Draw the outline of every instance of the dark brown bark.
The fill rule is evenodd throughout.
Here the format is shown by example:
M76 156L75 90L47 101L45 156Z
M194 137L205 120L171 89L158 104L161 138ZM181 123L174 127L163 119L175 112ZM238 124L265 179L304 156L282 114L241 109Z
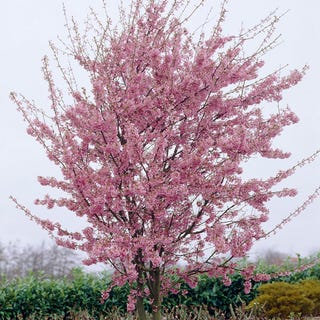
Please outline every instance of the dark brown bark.
M144 288L143 275L142 269L138 268L138 276L137 283L138 295L136 303L136 308L138 315L138 319L141 320L147 320L146 313L144 306L142 293Z
M152 308L152 319L155 320L161 320L161 309L162 299L160 290L161 288L161 279L160 268L156 268L151 272L150 273L151 279L151 283L152 291L151 289L153 299Z
M147 320L146 313L143 302L143 297L137 297L136 307L138 315L138 319L141 320Z

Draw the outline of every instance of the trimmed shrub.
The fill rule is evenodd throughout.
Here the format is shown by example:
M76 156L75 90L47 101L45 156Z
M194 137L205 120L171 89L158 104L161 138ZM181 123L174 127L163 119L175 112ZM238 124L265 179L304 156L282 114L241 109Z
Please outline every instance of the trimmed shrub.
M316 305L312 298L311 292L307 284L299 283L301 284L292 284L284 282L274 282L272 283L263 284L258 288L259 295L249 303L248 308L249 310L257 307L262 307L264 315L269 318L278 317L282 319L287 319L293 314L297 314L303 316L311 315L315 309Z
M310 279L309 280L305 280L300 283L299 285L303 291L306 297L312 301L313 301L314 305L314 307L312 313L313 316L316 316L320 315L320 280Z
M23 278L17 278L11 281L5 281L1 283L0 290L0 320L13 319L26 319L33 317L36 319L43 319L48 316L56 316L65 319L72 319L71 314L80 313L84 310L90 315L91 319L100 319L101 316L107 314L115 308L121 312L126 313L126 299L128 292L126 286L119 288L113 288L109 299L101 304L101 293L108 285L110 281L109 276L105 275L97 275L87 274L77 268L73 273L73 279L56 279L40 278L31 274Z

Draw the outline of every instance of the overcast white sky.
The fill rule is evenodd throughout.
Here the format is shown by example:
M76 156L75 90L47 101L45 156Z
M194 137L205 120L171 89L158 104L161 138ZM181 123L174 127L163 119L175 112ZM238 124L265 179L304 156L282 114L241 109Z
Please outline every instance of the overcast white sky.
M58 35L65 35L62 0L1 0L0 5L0 126L1 133L0 146L1 153L0 164L0 242L4 242L19 240L23 243L35 244L48 239L48 235L16 209L9 199L9 195L15 195L23 204L30 205L38 195L43 193L36 180L37 175L49 175L55 172L51 164L46 159L43 151L32 138L26 135L25 126L15 107L8 97L9 92L13 90L23 93L32 99L44 103L47 95L46 87L40 71L42 56L49 52L48 40L55 40ZM280 164L284 168L309 155L320 146L320 110L319 106L320 50L319 38L320 32L320 1L316 0L301 1L297 0L230 0L228 5L227 30L239 31L242 21L246 27L256 23L274 9L279 7L279 12L290 10L282 19L279 25L278 32L282 34L282 45L278 47L267 57L266 64L275 68L288 63L292 69L308 64L310 69L303 82L286 94L282 105L290 104L300 118L300 124L286 130L278 144L294 154L292 159ZM292 254L298 252L305 255L320 249L320 201L318 200L301 215L284 228L278 235L258 244L252 252L269 248ZM319 184L319 160L308 167L303 169L293 178L288 181L289 185L297 187L300 193L296 199L278 201L270 204L273 211L269 225L278 221L303 201ZM87 14L89 5L99 8L100 0L65 0L68 12L81 20ZM252 174L258 174L271 168L252 162ZM115 7L116 0L110 0L110 7ZM279 166L278 162L271 169ZM54 213L50 213L50 217L54 217Z

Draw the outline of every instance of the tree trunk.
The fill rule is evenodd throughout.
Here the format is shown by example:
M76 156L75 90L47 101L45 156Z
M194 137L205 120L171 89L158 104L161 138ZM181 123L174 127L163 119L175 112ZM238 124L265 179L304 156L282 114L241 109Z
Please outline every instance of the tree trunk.
M137 308L138 318L140 320L147 320L145 308L144 309L143 297L139 297L141 296L137 297L136 308Z
M161 287L160 278L160 268L156 268L152 273L151 271L152 283L152 294L153 298L152 309L152 319L155 320L161 320L161 310L162 298L160 292Z
M155 320L161 320L161 308L158 309L153 311L152 312L152 319Z
M141 320L147 320L146 313L144 306L143 300L143 296L142 294L144 286L143 279L143 273L141 269L139 267L138 269L138 275L137 284L138 294L136 303L136 307L138 315L138 319Z

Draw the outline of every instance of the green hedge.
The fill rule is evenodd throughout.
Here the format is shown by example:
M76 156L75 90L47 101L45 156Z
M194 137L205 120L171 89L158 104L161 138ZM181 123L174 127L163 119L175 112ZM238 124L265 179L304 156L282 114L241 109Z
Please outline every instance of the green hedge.
M128 286L113 288L108 299L101 304L101 292L107 288L110 283L110 277L106 274L88 274L79 269L75 269L71 279L52 279L34 274L30 274L26 277L2 282L0 288L0 319L25 319L32 317L39 319L55 315L64 319L72 319L71 314L85 310L92 319L98 319L116 309L122 314L126 313L127 296L129 291ZM199 279L198 285L194 288L190 288L186 283L182 282L180 289L188 293L171 294L164 298L163 305L164 309L171 310L177 306L183 306L190 310L196 310L204 305L212 315L217 311L228 317L230 313L230 306L236 307L249 302L257 297L260 283L254 283L252 291L246 296L243 291L243 278L239 275L232 275L232 285L226 287L221 280L202 275ZM305 279L320 279L320 264L308 270L278 279L283 282L295 283ZM146 303L146 308L150 307Z
M223 312L226 316L230 316L230 306L234 307L238 307L245 303L247 303L256 297L258 284L254 284L253 288L249 294L244 294L244 283L243 278L239 275L235 275L231 276L232 284L226 287L220 279L211 278L206 275L201 275L198 284L195 288L191 288L184 283L182 284L181 289L189 291L186 295L178 294L177 295L171 294L167 297L165 297L163 302L164 308L170 309L178 305L184 305L190 308L191 311L194 307L206 306L211 315L218 311Z
M26 319L30 317L41 318L50 315L55 315L69 320L71 314L85 310L92 318L97 319L115 309L124 314L126 311L127 297L129 290L128 286L113 288L108 299L103 303L101 303L101 292L107 288L110 282L110 278L106 275L97 275L87 274L77 268L73 273L73 279L48 279L31 274L27 277L2 282L0 289L0 319ZM182 285L182 290L187 290L188 294L171 294L163 300L164 309L170 310L177 305L184 305L191 310L195 310L199 307L205 305L211 313L218 309L228 314L230 304L236 306L242 303L242 301L250 301L254 296L254 291L249 295L243 294L243 279L239 276L234 276L231 286L225 287L221 281L217 279L212 279L206 276L201 276L197 288L189 288L184 282ZM150 307L146 303L146 308Z
M5 281L1 284L0 291L0 319L28 319L29 317L42 318L46 316L58 316L68 320L72 314L84 310L94 319L99 319L101 315L106 314L116 307L124 313L126 308L126 299L128 292L128 288L115 288L111 291L110 299L101 304L101 293L108 285L111 279L106 275L101 276L87 274L76 268L73 273L73 280L61 279L48 279L31 274L24 278L18 278L11 281Z

